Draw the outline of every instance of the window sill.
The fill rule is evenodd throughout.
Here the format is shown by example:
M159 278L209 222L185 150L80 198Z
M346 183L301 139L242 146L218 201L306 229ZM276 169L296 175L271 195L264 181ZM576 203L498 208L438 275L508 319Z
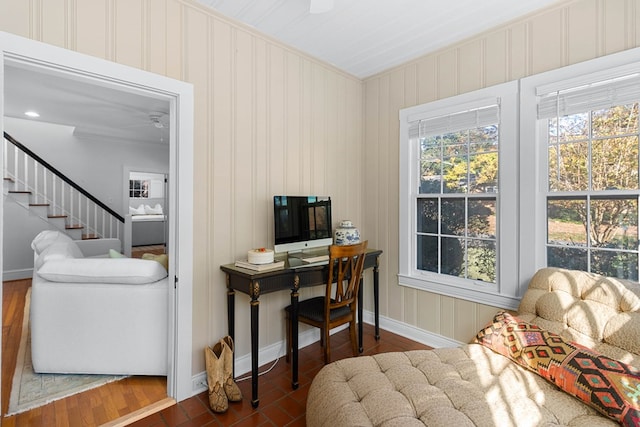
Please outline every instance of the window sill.
M504 309L517 310L520 303L520 298L511 296L498 294L487 290L473 289L462 287L452 284L448 284L411 276L398 274L399 285L465 300Z

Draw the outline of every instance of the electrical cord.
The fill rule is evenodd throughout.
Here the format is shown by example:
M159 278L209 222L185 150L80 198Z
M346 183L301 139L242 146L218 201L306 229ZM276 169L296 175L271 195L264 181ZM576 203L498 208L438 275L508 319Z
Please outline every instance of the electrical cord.
M280 359L285 356L282 356L275 359L275 360L269 368L263 371L258 373L258 377L268 373L275 368L275 367ZM252 377L251 373L249 375L235 379L236 382L239 382L248 380L252 378ZM280 348L284 349L284 345Z

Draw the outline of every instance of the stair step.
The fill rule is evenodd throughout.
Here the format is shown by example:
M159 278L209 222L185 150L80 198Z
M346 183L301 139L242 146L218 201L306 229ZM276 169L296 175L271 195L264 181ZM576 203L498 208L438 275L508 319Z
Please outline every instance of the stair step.
M8 181L14 183L15 181L14 179L9 177L5 177L4 180L4 181Z
M16 190L11 190L7 192L11 194L32 194L32 192L31 191L21 190L22 191Z
M29 206L36 207L47 207L51 205L47 203L46 203L30 203Z
M100 237L99 235L95 234L83 234L82 236L82 240L90 240L99 239Z
M76 225L67 225L66 224L65 229L69 230L76 229L83 229L84 227L85 226L78 224L74 224Z
M69 216L65 215L48 215L47 217L51 219L58 218L66 218Z

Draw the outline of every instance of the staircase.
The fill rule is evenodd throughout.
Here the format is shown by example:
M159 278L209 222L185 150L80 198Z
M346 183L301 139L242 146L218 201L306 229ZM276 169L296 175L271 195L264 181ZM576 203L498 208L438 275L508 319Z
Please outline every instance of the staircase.
M5 132L4 137L4 170L3 195L13 199L17 204L46 221L51 227L67 233L73 240L107 238L117 238L121 240L124 230L124 218L118 214Z

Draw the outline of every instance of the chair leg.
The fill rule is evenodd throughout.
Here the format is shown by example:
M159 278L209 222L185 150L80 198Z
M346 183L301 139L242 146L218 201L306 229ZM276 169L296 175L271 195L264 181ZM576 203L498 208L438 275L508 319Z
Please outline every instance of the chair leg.
M291 341L292 343L291 329L292 329L290 316L288 311L284 311L286 312L285 318L286 328L286 338L285 336L286 344L286 354L285 359L287 363L290 363L291 359Z
M324 363L325 365L329 363L330 359L330 342L329 333L330 331L328 327L325 327L321 332L321 336L325 337L324 338Z
M351 339L353 355L354 357L359 355L358 343L356 331L356 324L355 319L350 322L350 327L349 325Z

